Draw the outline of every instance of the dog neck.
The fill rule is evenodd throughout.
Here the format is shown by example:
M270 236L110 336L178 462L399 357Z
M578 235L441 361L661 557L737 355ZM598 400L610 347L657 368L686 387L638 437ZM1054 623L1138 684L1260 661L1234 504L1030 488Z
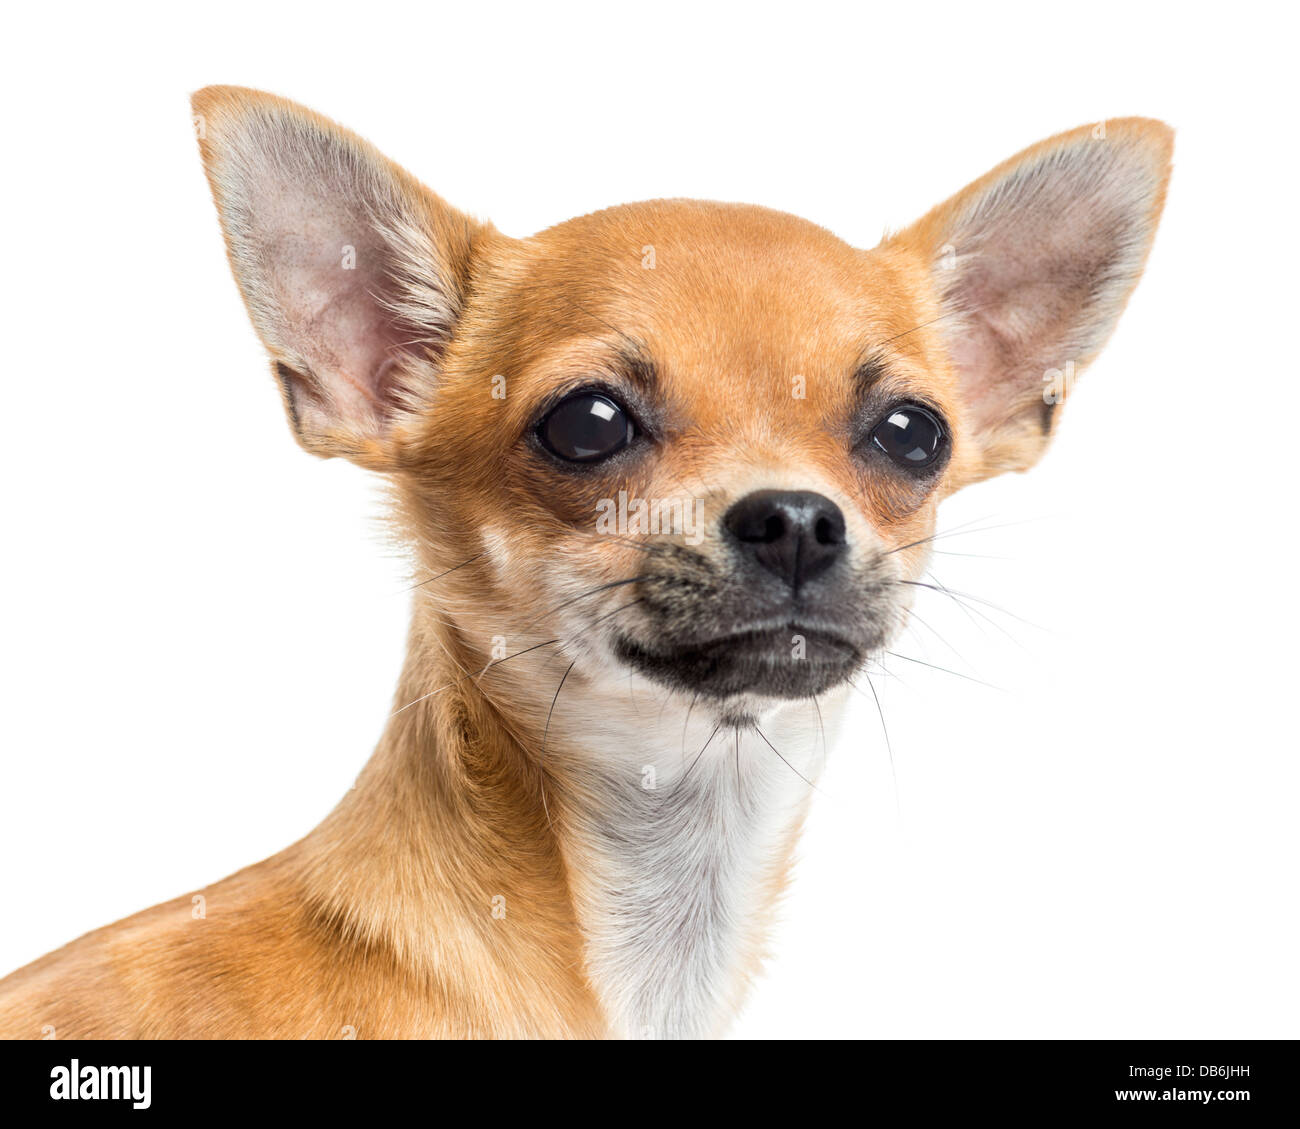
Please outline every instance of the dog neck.
M839 699L786 703L747 725L720 724L700 702L617 677L591 679L558 650L544 647L483 672L461 661L445 627L417 623L398 695L398 710L352 792L302 847L310 902L352 937L385 944L415 978L454 990L452 1026L473 1034L691 1037L718 1034L733 1015L756 968L797 834L838 715Z

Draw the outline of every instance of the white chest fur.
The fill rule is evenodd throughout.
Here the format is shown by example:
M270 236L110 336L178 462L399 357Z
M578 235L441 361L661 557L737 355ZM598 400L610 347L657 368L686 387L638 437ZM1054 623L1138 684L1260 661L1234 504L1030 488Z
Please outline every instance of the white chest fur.
M701 1037L719 1034L741 994L745 972L760 950L771 896L779 885L792 835L813 790L838 709L806 702L788 706L760 723L761 733L665 717L647 730L587 735L580 791L566 798L567 851L580 923L587 940L587 971L617 1034L635 1038Z

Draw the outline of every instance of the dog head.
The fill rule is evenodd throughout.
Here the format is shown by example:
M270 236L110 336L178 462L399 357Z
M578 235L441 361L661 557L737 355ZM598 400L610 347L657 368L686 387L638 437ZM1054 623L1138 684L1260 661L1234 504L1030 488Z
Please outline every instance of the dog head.
M457 570L438 595L439 614L483 655L504 636L511 654L544 639L564 649L589 677L631 674L711 701L730 717L745 717L772 700L813 696L847 680L899 627L925 562L938 501L965 484L1035 464L1048 443L1073 380L1103 347L1143 268L1165 196L1172 133L1159 122L1129 118L1058 135L1017 155L873 250L855 249L813 224L761 208L675 200L623 206L572 220L528 239L513 239L456 211L354 135L298 106L253 91L210 87L194 97L202 150L240 290L269 353L297 441L317 455L340 455L392 477L399 513L431 576Z

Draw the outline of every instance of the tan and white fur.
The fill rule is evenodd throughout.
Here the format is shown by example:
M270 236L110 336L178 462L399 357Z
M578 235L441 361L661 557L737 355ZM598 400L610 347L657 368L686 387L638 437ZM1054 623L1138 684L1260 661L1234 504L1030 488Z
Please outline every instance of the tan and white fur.
M1021 152L871 251L852 248L812 223L756 207L673 200L611 208L519 240L458 212L353 134L295 104L256 91L214 86L193 99L203 155L236 279L271 362L296 440L314 455L346 457L388 479L394 524L412 553L416 597L405 666L383 736L354 788L306 839L228 879L89 934L0 981L0 1035L76 1037L701 1037L725 1033L763 956L765 935L852 677L900 628L926 561L938 502L964 485L1036 463L1058 423L1061 395L1044 396L1044 372L1090 363L1108 338L1144 267L1165 197L1173 135L1162 123L1133 117L1063 133ZM637 436L605 461L565 466L539 437L555 404L594 386L627 408ZM921 404L942 426L943 460L915 473L881 455L872 428L901 404ZM619 492L698 505L699 535L599 532L594 517ZM753 565L763 534L737 533L735 506L752 498L815 498L832 524L782 509L770 538L792 538L789 563ZM813 549L829 553L825 575L804 574Z

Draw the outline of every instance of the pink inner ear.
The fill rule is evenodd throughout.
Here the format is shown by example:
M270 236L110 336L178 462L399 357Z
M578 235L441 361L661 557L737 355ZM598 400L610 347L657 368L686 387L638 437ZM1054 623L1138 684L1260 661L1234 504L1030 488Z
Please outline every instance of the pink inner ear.
M1150 199L1157 183L1105 142L1085 141L1014 171L967 206L952 237L959 263L947 278L940 274L951 307L965 315L951 337L951 354L960 371L974 425L996 429L1036 411L1040 427L1048 420L1042 398L1044 372L1089 360L1104 343L1140 270L1149 226Z
M396 357L402 346L392 315L379 298L387 284L386 248L365 222L330 201L297 194L263 192L252 203L260 237L261 274L279 310L277 333L286 352L303 360L310 372L297 374L302 402L294 405L305 423L342 425L364 433L379 433L394 405ZM327 419L310 420L318 412Z
M1077 331L1086 314L1091 287L1074 272L1058 273L1056 277L1034 278L1021 262L1006 263L985 261L971 268L972 277L962 287L962 306L970 312L950 351L962 374L972 415L979 426L996 427L1017 413L1027 397L1041 394L1043 373L1077 359Z

